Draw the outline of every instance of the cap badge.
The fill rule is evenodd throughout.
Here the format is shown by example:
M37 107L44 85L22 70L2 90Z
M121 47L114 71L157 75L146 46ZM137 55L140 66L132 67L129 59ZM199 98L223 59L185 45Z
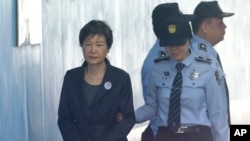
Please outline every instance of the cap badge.
M168 26L168 29L169 33L174 34L176 31L176 25L171 24L171 25Z

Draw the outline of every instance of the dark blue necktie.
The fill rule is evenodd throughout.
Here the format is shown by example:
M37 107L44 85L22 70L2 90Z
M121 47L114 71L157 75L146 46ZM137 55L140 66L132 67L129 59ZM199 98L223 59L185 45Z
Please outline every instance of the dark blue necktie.
M229 106L230 102L229 97L229 92L226 80L225 78L225 86L227 98L228 110L228 123L231 124L230 110L230 104ZM219 54L217 54L217 61L219 62L219 66L220 64L222 71L223 69L222 64L220 60Z
M174 128L179 126L180 124L180 119L181 105L180 100L182 88L182 84L183 80L182 76L181 71L184 66L182 63L177 63L176 65L177 73L174 79L172 86L170 97L169 113L168 116L168 127Z

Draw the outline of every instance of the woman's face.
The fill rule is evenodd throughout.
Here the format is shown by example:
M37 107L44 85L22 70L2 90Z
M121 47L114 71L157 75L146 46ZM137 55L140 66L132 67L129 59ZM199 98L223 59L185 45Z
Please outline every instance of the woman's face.
M181 46L169 46L165 47L165 49L168 55L173 59L179 62L183 61L183 60L189 56L189 40L187 40L185 44Z
M105 36L103 35L97 34L95 35L90 35L84 40L82 48L84 57L88 64L93 65L97 65L103 63L107 54L109 51L109 49L107 45Z

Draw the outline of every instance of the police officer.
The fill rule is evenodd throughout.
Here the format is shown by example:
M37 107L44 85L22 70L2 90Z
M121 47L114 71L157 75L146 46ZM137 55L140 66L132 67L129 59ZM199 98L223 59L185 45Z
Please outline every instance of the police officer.
M200 55L194 53L190 47L192 35L191 29L188 21L178 16L174 16L166 20L162 26L160 26L161 31L159 41L160 46L165 47L168 56L155 63L151 70L149 79L150 79L147 91L147 99L146 104L136 110L136 119L137 123L143 122L156 116L155 124L159 128L154 141L163 141L167 140L172 141L223 141L228 141L229 137L229 126L227 120L227 103L225 99L226 93L224 87L224 77L223 75L214 61L208 58L199 56Z
M194 51L204 55L210 58L213 58L221 68L222 72L223 71L222 66L218 52L213 48L214 46L224 39L225 31L226 26L222 19L225 17L229 17L235 14L233 13L223 12L220 7L217 1L210 1L208 2L200 2L197 6L194 11L195 16L196 14L196 20L195 18L192 22L192 29L193 27L194 36L192 42L192 47ZM225 87L227 94L226 98L227 100L228 106L229 116L228 120L230 125L231 120L230 122L229 97L229 93L226 82L225 80Z
M181 16L186 19L190 21L194 19L194 15L182 14L177 3L173 2L175 3L164 3L157 5L154 9L152 13L152 20L153 30L157 38L157 39L155 43L148 53L143 63L141 71L141 77L143 92L144 101L147 101L146 94L146 90L148 87L149 82L148 79L149 73L154 63L164 58L166 55L164 48L160 48L159 45L159 33L161 29L159 29L160 25L162 24L165 19L167 19L172 16L177 15ZM154 117L150 122L148 126L143 132L141 137L141 141L153 141L154 139L154 135L156 134L158 127L155 126L154 121Z

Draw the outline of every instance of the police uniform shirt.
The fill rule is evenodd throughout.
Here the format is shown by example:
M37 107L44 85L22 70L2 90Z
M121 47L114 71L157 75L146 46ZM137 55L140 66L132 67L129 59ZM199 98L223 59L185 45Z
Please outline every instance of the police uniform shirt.
M219 65L216 58L217 58L217 54L218 54L217 52L211 44L205 40L201 38L196 35L194 35L192 41L191 46L193 51L197 54L202 54L204 56L214 60L215 62L216 60L216 65Z
M218 55L217 51L215 49L210 43L196 35L194 35L192 42L192 46L191 44L192 50L197 54L201 54L199 55L205 56L212 59L220 69L219 71L221 71L224 77L225 76L226 76L221 66L220 65L220 64L217 59L217 55ZM230 113L229 108L229 91L227 86L226 85L226 80L224 84L223 84L225 88L226 94L227 103L228 107L228 110ZM230 124L230 114L229 116L229 119L228 120Z
M150 70L152 69L155 62L154 61L155 59L159 57L159 52L163 51L164 53L165 51L164 47L160 47L159 45L159 41L158 38L155 42L155 43L148 53L145 59L144 60L141 71L141 76L142 88L144 101L147 101L146 96L146 89L148 88L149 80L148 78ZM159 127L155 126L155 120L153 119L151 119L150 124L151 129L152 129L154 134L156 134L158 130L158 128Z
M203 125L211 127L211 130L215 141L228 141L229 129L227 122L227 104L225 98L224 98L226 94L223 85L224 78L223 77L218 70L218 67L213 63L210 64L205 61L200 61L194 58L196 57L194 53L192 53L182 62L185 66L182 71L183 81L181 99L181 125ZM150 119L155 116L157 116L156 123L154 123L158 126L167 126L168 122L169 102L172 84L175 76L177 72L175 66L177 62L171 59L167 60L163 60L155 64L152 70L150 77L150 81L149 87L147 91L147 100L145 105L136 110L136 118L137 122L142 122Z
M160 51L164 51L164 48L159 46L159 40L157 39L155 43L148 53L145 59L144 60L141 71L141 78L143 94L144 99L146 102L145 96L146 90L148 83L148 78L147 80L149 70L153 68L152 67L154 64L154 60L157 58Z
M148 88L148 84L149 84L147 80L148 79L150 70L153 68L156 59L157 59L161 58L160 53L160 52L164 52L166 54L164 47L160 47L158 38L155 42L155 43L148 53L145 59L144 60L141 71L141 75L142 89L144 101L147 101L146 96L146 89ZM156 135L158 127L154 125L154 117L150 122L150 126L153 131L154 134Z

